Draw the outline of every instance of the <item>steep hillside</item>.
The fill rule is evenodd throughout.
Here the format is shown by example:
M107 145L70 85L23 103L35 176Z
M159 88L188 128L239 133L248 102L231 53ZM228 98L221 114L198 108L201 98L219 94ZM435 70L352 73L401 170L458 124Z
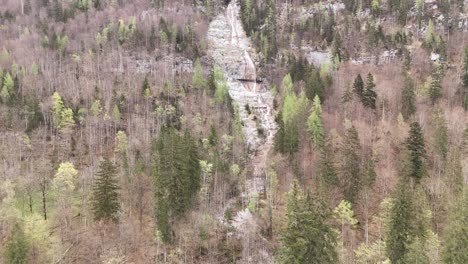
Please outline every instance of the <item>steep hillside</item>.
M0 263L468 263L468 210L468 44L468 1L459 0L287 0L3 0L0 6Z

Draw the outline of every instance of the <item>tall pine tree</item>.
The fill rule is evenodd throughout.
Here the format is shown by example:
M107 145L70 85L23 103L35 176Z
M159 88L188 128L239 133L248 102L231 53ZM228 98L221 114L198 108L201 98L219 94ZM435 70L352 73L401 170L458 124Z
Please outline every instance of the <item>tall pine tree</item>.
M401 181L398 187L395 199L394 200L390 214L390 219L388 228L388 232L386 236L386 252L388 257L392 263L402 263L401 261L408 251L408 246L411 242L411 237L413 234L413 228L412 224L413 220L413 216L412 212L413 208L413 204L408 185Z
M414 89L414 84L412 79L406 74L405 75L405 82L403 90L401 96L401 105L402 103L401 113L404 119L407 120L416 112L416 97Z
M465 187L464 193L461 196L455 205L456 205L451 212L448 223L444 231L445 242L443 245L442 256L443 262L448 264L457 263L468 263L468 188Z
M462 103L465 110L466 111L468 111L468 46L464 48L464 64L463 68L462 85L463 83L462 90Z
M10 236L6 242L4 250L4 258L5 264L23 264L27 263L27 257L29 246L27 239L22 228L17 222L14 226Z
M409 153L410 164L408 170L408 176L412 177L416 182L420 182L425 172L425 168L424 163L426 153L423 132L418 122L411 122L410 128L409 135L405 142L406 148Z
M97 174L97 178L94 184L93 189L93 194L92 209L94 214L94 218L96 221L103 220L111 220L117 223L118 219L118 214L120 210L120 207L118 191L119 189L117 180L115 178L117 173L117 169L107 157L106 159L101 162L99 170Z
M358 195L361 183L361 176L360 163L361 165L360 152L361 148L357 130L354 126L347 129L341 152L342 156L342 161L340 166L341 180L344 189L345 199L353 203Z
M362 100L364 95L364 82L360 74L357 74L359 75L355 78L353 86L354 91L358 96L360 100Z
M375 87L374 78L373 76L370 72L367 77L367 80L365 89L363 93L362 100L363 105L370 108L375 110L376 108L377 93L374 91Z
M197 147L189 132L182 135L173 127L166 127L161 130L160 135L153 145L153 156L154 166L153 175L155 206L155 216L157 224L157 230L163 242L168 243L173 242L171 222L184 214L192 204L193 198L200 188L201 172Z
M322 110L319 96L317 95L316 95L313 102L312 112L308 119L307 124L308 122L308 130L310 138L310 139L313 143L313 144L316 149L320 149L323 147L324 141L324 132L322 116Z
M279 256L281 263L290 264L308 263L313 264L326 264L337 263L336 242L336 232L329 226L325 222L329 215L320 203L312 199L309 193L306 197L299 191L298 182L294 179L292 188L288 196L288 201L286 211L287 223L287 227L283 230L281 239L282 245Z

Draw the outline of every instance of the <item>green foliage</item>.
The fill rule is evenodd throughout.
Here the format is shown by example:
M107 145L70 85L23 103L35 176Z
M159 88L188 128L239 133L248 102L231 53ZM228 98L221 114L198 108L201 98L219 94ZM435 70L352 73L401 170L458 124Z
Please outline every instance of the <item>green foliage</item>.
M367 81L365 89L363 93L362 98L363 105L370 108L375 110L376 108L376 103L377 95L375 91L374 90L375 86L374 79L371 73L369 73L367 77Z
M65 162L60 164L56 174L53 180L53 188L61 195L65 196L69 196L71 193L75 188L76 176L77 178L78 173L73 164L69 162Z
M320 71L314 68L313 68L306 72L305 81L305 90L307 97L311 100L312 100L318 95L321 101L322 100L323 102L325 95L325 85L321 77L320 72Z
M157 225L162 241L169 244L172 240L170 219L180 217L183 213L187 211L192 203L193 198L200 188L201 182L200 183L201 171L197 148L193 139L187 131L184 135L180 135L174 128L169 127L162 129L160 135L153 145L153 155L154 167L153 174L154 182L155 214Z
M464 49L464 59L462 81L463 85L462 90L462 104L466 112L467 110L468 112L468 47L467 45Z
M432 117L432 145L436 153L442 162L446 161L448 150L448 132L447 123L441 109L435 107Z
M141 92L141 96L146 99L148 99L150 98L152 93L151 92L151 87L147 78L146 76L145 78L142 85Z
M358 74L354 81L353 88L354 92L358 95L359 98L362 102L364 95L364 82L360 74Z
M9 238L6 242L5 246L4 257L5 264L26 264L28 251L29 249L29 245L28 241L20 224L16 223L14 226Z
M319 202L313 201L309 193L306 197L299 191L298 182L294 179L291 191L288 193L288 201L286 209L287 224L286 228L282 231L281 239L282 245L279 252L279 258L281 262L287 264L314 263L318 264L337 263L336 242L336 231L326 224L328 213Z
M132 39L135 35L137 27L136 22L136 18L131 16L126 26L125 21L121 20L120 19L118 23L117 34L118 40L120 45L122 45L126 42Z
M307 121L309 134L310 134L310 139L313 143L315 148L321 149L323 147L324 141L324 131L322 118L321 113L322 112L321 107L320 99L318 95L316 95L314 99L313 105L312 112Z
M416 97L414 89L414 85L413 81L409 76L405 74L405 82L401 97L401 101L402 105L401 113L404 119L407 120L416 112Z
M432 79L429 85L428 90L428 94L431 101L433 105L434 105L439 98L442 97L442 88L441 84L442 74L442 65L437 65L435 70L432 75Z
M410 128L409 135L405 141L405 146L409 153L409 161L408 176L412 178L417 182L421 182L420 181L425 173L425 167L424 163L426 153L423 133L421 128L418 122L411 122Z
M91 0L77 0L76 4L77 8L83 11L87 11L90 7L90 3L88 2Z
M287 94L284 100L282 108L278 115L276 120L279 125L279 130L275 137L275 148L278 152L291 155L297 152L299 144L299 134L301 127L303 123L301 119L305 117L307 110L308 100L303 92L299 97L293 92L289 93L291 94ZM289 85L289 79L286 83L286 85Z
M121 121L122 115L120 111L120 109L118 105L119 104L115 104L112 111L112 119L115 123L119 123Z
M97 173L95 182L92 189L92 209L95 221L106 220L111 220L117 223L118 219L118 214L120 210L119 196L118 192L119 188L117 180L115 179L117 172L117 167L113 165L111 161L107 158L100 163L99 170Z
M293 81L291 76L292 75L288 73L283 79L282 81L282 85L283 93L284 95L288 95L294 92L293 87Z
M333 186L337 186L339 183L336 171L336 167L334 153L331 144L324 144L324 147L320 154L320 159L319 161L317 173L319 188L324 195L328 194L331 187Z
M58 93L59 92L55 92L52 97L53 104L52 109L53 107L53 119L55 127L61 132L65 132L68 131L74 127L75 125L74 117L73 112L71 108L65 108L61 97Z
M195 62L194 73L192 77L192 86L198 89L203 90L206 88L207 84L203 75L202 67L200 62L198 58Z
M123 154L127 152L128 148L128 140L127 136L124 131L118 131L116 134L116 143L115 152Z
M334 210L334 216L342 226L348 226L352 228L353 228L357 225L358 221L354 216L354 212L352 208L352 204L348 201L344 200L342 200L337 206Z
M451 264L460 263L468 263L468 189L465 187L464 193L460 197L451 211L450 215L449 220L444 230L444 234L445 242L443 245L442 255L443 263Z
M2 53L0 59L2 62L6 62L8 61L10 56L8 50L4 47L2 51Z
M408 246L410 243L411 236L413 235L413 225L412 227L413 216L412 211L414 206L413 204L408 185L404 184L400 184L397 191L396 197L393 204L390 215L390 219L388 232L386 236L386 252L388 257L391 261L391 263L405 263L401 262L408 251Z
M375 169L375 159L371 151L368 151L371 153L367 153L364 157L362 169L362 182L363 186L369 188L370 186L371 188L374 183L377 176Z
M340 165L340 169L341 179L344 189L345 199L351 202L354 202L359 192L361 184L361 171L360 167L361 161L360 154L361 148L357 130L353 125L348 129L347 129L341 151L342 161Z
M101 103L99 99L96 99L93 103L90 108L90 111L91 115L96 116L100 115L101 111L102 113L102 108Z
M216 102L221 103L219 104L225 103L228 101L229 97L229 92L226 79L224 73L220 67L216 66L215 66L213 70L213 75L215 87L215 98Z
M39 74L39 66L35 63L34 62L31 66L30 72L31 70L31 74L35 76Z
M210 130L209 139L208 137L209 143L211 146L215 146L217 145L219 140L218 137L215 126L213 125L211 125Z
M3 85L0 94L1 97L3 102L5 103L9 103L13 97L14 95L14 91L15 83L9 72L7 72L4 74L3 81Z

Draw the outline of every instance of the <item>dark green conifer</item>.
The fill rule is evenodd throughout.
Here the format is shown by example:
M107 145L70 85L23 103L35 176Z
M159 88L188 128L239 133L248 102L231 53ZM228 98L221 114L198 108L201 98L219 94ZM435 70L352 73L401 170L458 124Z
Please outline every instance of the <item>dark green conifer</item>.
M377 94L374 89L375 89L375 85L373 76L370 72L367 77L367 81L365 89L363 93L362 100L364 106L375 110L376 108L376 104Z
M14 226L9 238L8 239L5 244L4 253L4 258L5 264L25 264L27 260L27 256L29 248L28 242L23 230L21 226L17 222Z
M409 135L405 142L406 147L409 153L410 164L408 170L408 176L412 177L416 182L420 182L425 172L424 164L425 154L426 154L425 147L424 138L422 130L418 122L411 122L410 128Z
M361 148L357 130L354 126L347 129L341 152L342 152L342 162L340 167L341 177L341 182L344 188L345 199L351 202L354 202L359 192L361 183L361 173L360 166L361 162L360 153Z
M282 245L279 256L281 263L290 264L304 263L317 264L337 263L336 240L336 235L332 228L325 223L329 215L318 202L312 200L309 193L305 198L299 189L296 179L289 194L286 211L287 223L287 227L283 230L281 239Z
M353 86L354 91L358 96L360 100L362 100L364 93L364 82L360 74L357 74L359 75L355 78Z
M111 220L117 223L118 219L118 214L120 210L119 196L118 192L119 188L118 184L117 179L115 179L117 173L117 169L108 158L102 161L99 167L99 170L97 174L97 178L94 184L92 192L93 192L92 209L95 221L104 220Z
M416 97L414 89L414 85L413 81L409 76L405 74L405 82L401 97L402 107L401 113L404 119L407 120L416 112Z

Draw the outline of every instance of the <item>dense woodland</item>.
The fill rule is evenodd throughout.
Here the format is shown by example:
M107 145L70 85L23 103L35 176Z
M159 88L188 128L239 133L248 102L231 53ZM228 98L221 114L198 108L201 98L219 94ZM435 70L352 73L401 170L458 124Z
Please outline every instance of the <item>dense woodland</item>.
M248 257L259 251L257 240L265 241L276 263L442 263L459 264L468 263L468 46L468 2L461 0L350 0L343 1L295 0L238 0L243 27L258 54L257 69L275 95L275 117L278 128L268 160L267 180L262 192L247 199L242 194L254 170L238 113L238 106L231 100L222 70L210 58L206 31L214 17L224 12L229 0L0 0L0 263L260 263ZM240 238L234 235L236 213L247 208L260 230ZM309 54L329 54L329 59L316 63Z

